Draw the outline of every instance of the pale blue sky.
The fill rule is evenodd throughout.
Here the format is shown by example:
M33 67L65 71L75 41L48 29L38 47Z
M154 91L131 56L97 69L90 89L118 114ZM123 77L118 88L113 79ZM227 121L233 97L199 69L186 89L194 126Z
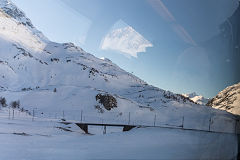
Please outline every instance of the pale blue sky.
M94 55L98 57L107 57L124 69L133 73L150 84L154 85L160 88L172 91L178 93L183 93L196 92L207 97L215 96L218 92L236 81L227 70L220 73L218 66L213 66L212 59L209 59L210 53L201 45L219 33L219 25L231 15L237 6L237 0L181 0L183 1L173 0L169 1L163 0L79 0L11 0L23 10L37 28L52 41L61 42L73 42ZM114 29L120 29L125 27L131 27L134 31L128 39L124 39L124 43L111 44L112 50L102 50L103 43L106 37L113 37ZM138 53L136 58L129 53L122 54L119 50L119 46L123 50L127 48L126 52L142 51ZM119 33L117 41L121 40L127 36ZM149 44L153 47L143 47Z

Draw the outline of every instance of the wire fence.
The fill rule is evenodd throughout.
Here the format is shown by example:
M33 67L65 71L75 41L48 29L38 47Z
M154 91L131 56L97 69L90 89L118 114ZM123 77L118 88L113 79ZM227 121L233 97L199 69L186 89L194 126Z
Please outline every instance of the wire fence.
M43 118L45 119L57 121L61 120L73 123L87 123L110 124L115 124L141 126L159 127L178 128L192 130L198 130L211 132L232 133L236 134L240 134L240 126L239 121L237 118L221 115L216 115L212 114L208 115L203 114L195 115L181 115L176 114L172 116L165 115L160 113L152 112L144 113L146 112L125 112L105 111L104 113L98 112L93 113L92 111L85 110L81 109L75 110L48 111L47 112L36 108L34 108L31 110L23 110L8 108L8 113L6 118L13 119L27 119L32 121Z

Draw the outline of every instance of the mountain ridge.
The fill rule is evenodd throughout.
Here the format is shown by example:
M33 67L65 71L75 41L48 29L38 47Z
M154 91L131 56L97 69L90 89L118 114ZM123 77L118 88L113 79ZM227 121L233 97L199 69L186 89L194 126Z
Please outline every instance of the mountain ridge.
M225 89L221 91L212 99L207 103L208 106L212 106L214 108L228 111L229 112L238 115L240 115L240 82L231 86L226 87Z
M22 24L32 31L35 34L40 38L45 40L48 41L48 39L41 33L43 32L41 32L35 28L30 19L26 17L25 13L20 9L10 0L0 0L0 7L3 12L9 16L15 19L18 23Z
M21 18L11 17L2 10L0 12L0 70L0 96L6 98L8 102L16 100L20 100L21 106L28 110L37 110L41 113L46 114L61 114L62 110L68 118L79 118L79 114L83 109L85 114L89 113L95 117L110 119L111 122L118 119L125 120L130 111L134 117L134 121L140 122L144 120L152 123L154 115L158 115L158 121L165 122L175 125L181 125L183 116L189 116L196 115L190 122L195 123L195 127L208 125L206 118L213 114L225 117L231 117L231 114L194 103L192 100L181 95L166 91L148 84L132 74L125 71L112 62L107 59L99 59L72 43L58 43L52 42L37 33L42 33L31 29L33 27L21 23ZM108 110L97 98L98 94L107 99L115 99L117 106ZM5 12L15 8L9 5L0 5L5 7ZM11 2L6 0L1 0L0 2ZM19 14L21 16L26 14Z

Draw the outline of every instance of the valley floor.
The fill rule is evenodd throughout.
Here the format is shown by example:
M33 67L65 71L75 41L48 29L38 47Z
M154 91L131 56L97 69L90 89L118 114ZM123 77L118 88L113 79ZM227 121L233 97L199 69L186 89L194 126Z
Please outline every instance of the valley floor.
M8 110L0 110L0 159L3 160L59 160L106 159L233 159L237 154L237 136L232 134L209 133L205 132L189 131L177 129L155 128L142 128L134 129L128 132L109 133L104 135L100 134L92 135L86 135L76 125L65 125L60 123L56 120L37 118L32 121L32 118L24 113L14 113L17 115L15 119L8 117ZM64 131L63 128L71 130L73 132Z

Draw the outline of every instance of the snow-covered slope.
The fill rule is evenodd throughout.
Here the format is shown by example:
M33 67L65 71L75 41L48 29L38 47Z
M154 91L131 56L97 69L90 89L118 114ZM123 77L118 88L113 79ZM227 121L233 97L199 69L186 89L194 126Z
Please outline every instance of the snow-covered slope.
M77 125L65 123L59 123L59 121L55 119L36 118L32 122L32 117L21 112L16 112L15 116L12 120L12 111L9 119L9 113L8 109L0 109L0 153L0 160L64 160L107 159L146 159L150 160L163 159L234 159L237 154L237 137L233 134L228 134L204 132L184 130L179 129L159 128L149 127L151 128L136 128L124 133L120 131L122 128L117 129L116 127L107 127L107 134L102 135L103 133L103 128L97 127L94 128L90 127L89 129L91 133L95 133L95 136L90 136L83 133Z
M21 10L14 4L9 0L0 0L0 7L3 12L8 16L14 19L18 24L19 25L21 24L29 29L33 34L38 36L38 37L42 39L47 40L47 38L39 31L34 27L29 18L27 18L22 10Z
M217 96L210 100L207 105L212 106L213 108L225 110L231 113L238 115L240 115L240 82L238 83L233 85L226 88L217 94Z
M183 96L188 98L192 100L194 102L201 105L206 105L209 100L209 99L197 94L194 92L193 93L187 94L182 94Z
M99 59L88 53L71 43L65 43L61 44L49 41L34 27L24 13L8 0L0 0L0 96L6 97L8 103L14 100L20 100L21 106L28 110L36 109L40 111L37 113L56 115L63 111L68 119L74 119L79 120L80 110L84 110L84 116L92 114L94 118L87 118L92 120L97 117L111 121L115 120L125 122L131 111L131 119L135 119L138 123L149 122L153 123L154 115L157 115L156 121L180 126L184 115L190 126L208 128L209 124L209 117L214 115L219 120L231 118L231 114L193 103L193 101L181 95L160 89L150 85L137 77L123 70L107 59ZM235 124L228 124L230 127Z

